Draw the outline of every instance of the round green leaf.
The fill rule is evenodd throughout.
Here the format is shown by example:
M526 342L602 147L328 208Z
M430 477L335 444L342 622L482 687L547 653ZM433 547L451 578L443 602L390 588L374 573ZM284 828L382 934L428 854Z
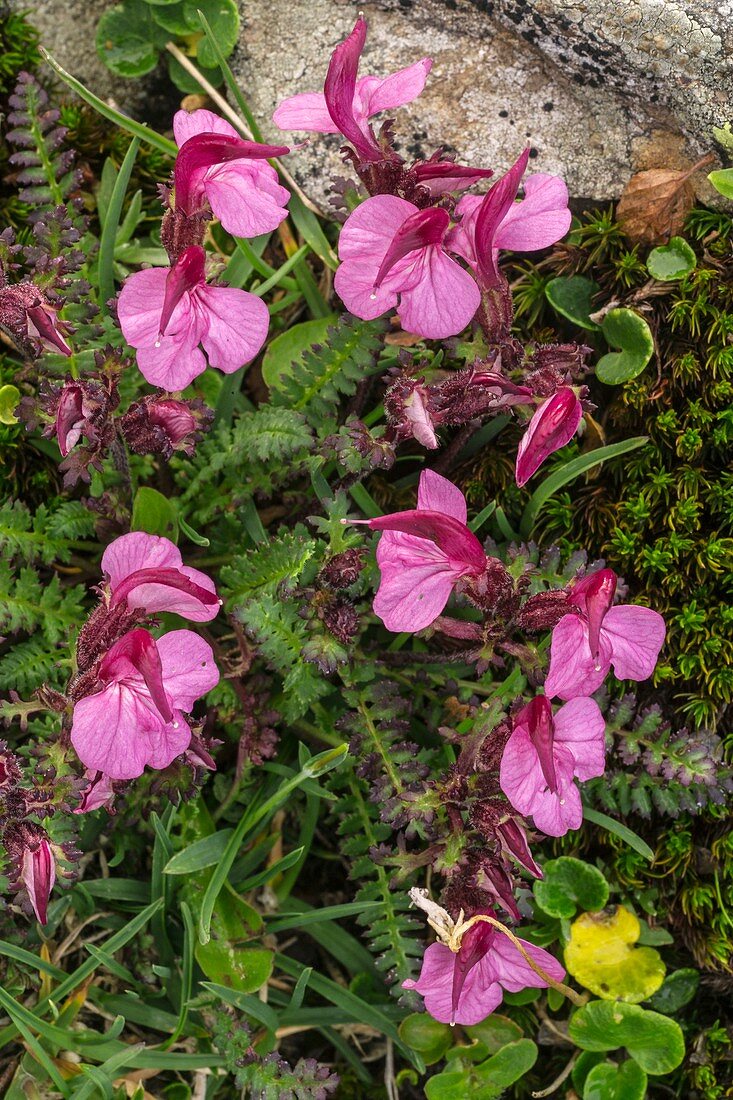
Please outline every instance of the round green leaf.
M592 865L571 857L561 857L544 864L543 869L544 876L542 880L537 880L534 885L534 893L538 906L550 916L560 918L572 918L577 909L588 912L603 909L609 898L609 887L602 873Z
M308 350L312 345L324 342L329 328L337 321L335 313L325 317L302 322L293 326L274 338L268 346L262 361L262 373L264 381L271 390L282 388L282 379L292 374L294 365L300 361L304 352Z
M676 1012L694 998L699 985L700 976L698 971L690 968L686 968L675 971L666 978L662 986L649 999L648 1004L652 1009L668 1015Z
M7 384L0 387L0 423L7 425L15 425L18 421L14 414L21 397L20 392L17 387L11 384Z
M211 939L207 944L195 943L195 958L208 980L241 992L254 993L266 983L272 974L274 953L266 949L233 947L230 943Z
M733 199L733 167L726 169L710 172L707 177L709 181L718 192L726 198Z
M202 25L197 15L200 9L208 22L225 59L230 55L238 40L240 25L240 18L235 0L184 0L184 14L190 28L195 32L202 32ZM217 64L217 59L210 43L204 35L198 42L197 61L202 68L214 68Z
M626 308L611 309L605 316L601 326L603 334L610 346L623 349L618 353L609 353L602 357L596 368L596 375L600 381L613 385L619 384L637 377L645 368L654 353L654 343L651 331L647 323L638 313Z
M538 1051L535 1043L527 1039L522 1039L504 1046L496 1055L476 1066L468 1064L459 1065L456 1061L451 1061L447 1070L431 1078L424 1087L427 1100L465 1100L469 1097L473 1100L497 1100L508 1087L526 1074L535 1063Z
M496 1053L506 1045L522 1038L523 1034L522 1029L517 1023L507 1017L500 1014L492 1014L479 1024L464 1027L464 1030L471 1039L484 1045L490 1054Z
M127 0L103 13L97 26L96 43L98 54L109 68L117 75L129 78L143 76L157 65L159 50L165 46L167 35L154 21L148 4L141 0Z
M583 1092L583 1100L644 1100L647 1094L647 1075L637 1062L629 1060L617 1066L608 1062L595 1066L587 1076Z
M556 311L578 326L591 331L597 330L599 326L589 317L594 310L593 298L600 288L595 282L582 276L570 276L551 279L545 289L546 296L551 305Z
M661 281L674 281L693 271L696 265L697 258L693 250L683 237L675 236L670 239L668 244L654 248L649 255L647 261L647 267L650 275L655 279Z
M585 1082L591 1070L597 1065L605 1061L603 1052L599 1052L581 1051L573 1067L571 1077L572 1082L577 1094L582 1095Z
M441 1060L452 1044L453 1039L451 1029L448 1025L435 1020L426 1012L410 1014L401 1023L398 1028L400 1037L407 1046L420 1053L425 1063L429 1065Z
M632 1004L592 1001L576 1012L570 1020L568 1031L569 1038L584 1051L606 1051L624 1047L649 1075L667 1074L681 1064L685 1051L683 1034L678 1024L667 1017Z
M168 69L170 78L177 88L187 94L201 93L201 86L198 82L180 63L173 55L168 54ZM221 71L218 67L211 69L205 69L200 65L196 65L197 69L201 72L201 75L215 87L220 85L223 79Z
M176 507L171 500L156 490L148 487L140 487L134 497L131 525L131 531L144 531L149 534L165 536L176 543L178 538L178 523Z
M190 34L190 29L185 18L183 0L173 0L175 2L153 7L151 13L155 22L170 34L177 36L184 36Z

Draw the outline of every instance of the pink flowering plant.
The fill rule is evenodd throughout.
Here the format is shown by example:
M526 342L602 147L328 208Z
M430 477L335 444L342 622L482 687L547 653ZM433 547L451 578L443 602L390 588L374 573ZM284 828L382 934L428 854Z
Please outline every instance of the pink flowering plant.
M1 1079L17 1096L123 1095L154 1087L163 1095L325 1098L382 1094L411 1096L560 1095L609 1098L679 1068L682 1031L650 1001L665 980L654 887L635 897L655 835L629 825L641 744L649 786L686 809L722 802L730 783L714 735L702 748L671 732L663 653L677 630L599 555L598 543L542 547L544 522L561 493L591 492L604 463L646 445L615 430L607 390L594 376L599 341L592 327L525 330L512 284L525 254L539 263L573 228L567 184L509 141L501 164L464 165L440 148L406 160L394 115L417 101L434 72L431 57L363 60L369 27L362 15L323 63L322 89L311 83L277 105L263 135L224 64L228 94L175 112L165 135L104 109L135 137L90 189L33 77L22 78L11 119L12 164L47 182L22 201L37 202L29 238L0 231L0 323L15 373L0 378L0 417L18 456L0 526L7 609L0 607L0 872L0 949ZM334 182L330 217L297 182L301 144L340 146L346 177ZM216 34L204 13L201 33L216 55ZM594 955L582 942L589 929L602 940ZM610 1008L630 1030L611 1034ZM622 788L626 810L608 802Z

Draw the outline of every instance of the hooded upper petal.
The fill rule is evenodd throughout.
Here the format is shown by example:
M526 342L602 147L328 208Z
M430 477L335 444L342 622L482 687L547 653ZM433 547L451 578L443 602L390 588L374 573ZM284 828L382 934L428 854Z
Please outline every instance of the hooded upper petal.
M620 605L609 609L602 620L601 638L609 643L611 650L611 661L616 676L620 679L645 680L652 675L662 646L665 639L666 629L663 617L652 609L636 605Z
M208 357L210 365L227 373L232 373L253 359L261 349L267 337L269 325L269 311L262 299L248 292L236 288L213 286L201 286L197 291L197 298L203 308L206 320L206 328L202 335L201 340Z
M569 614L561 619L552 632L549 669L544 687L547 696L568 699L578 696L590 696L600 686L610 669L611 647L601 633L600 650L596 660L590 652L587 625L579 615Z
M552 397L541 405L533 415L518 448L516 463L516 482L521 487L532 476L549 455L566 445L575 434L582 416L582 405L574 390L569 387L563 387Z

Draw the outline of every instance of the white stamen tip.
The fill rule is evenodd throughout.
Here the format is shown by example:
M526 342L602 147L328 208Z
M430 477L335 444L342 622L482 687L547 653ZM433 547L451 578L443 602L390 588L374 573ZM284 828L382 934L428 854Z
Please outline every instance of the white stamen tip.
M601 665L600 663L596 663L595 665L594 663L594 671L597 672L601 671Z
M155 349L160 348L161 344L161 343L160 339L157 339L154 345Z
M174 721L172 724L173 728L175 729L179 728L179 724L178 721Z
M566 801L564 798L559 800L559 804L562 806L563 805L565 805Z
M374 290L370 295L370 300L374 301L377 297L377 294Z

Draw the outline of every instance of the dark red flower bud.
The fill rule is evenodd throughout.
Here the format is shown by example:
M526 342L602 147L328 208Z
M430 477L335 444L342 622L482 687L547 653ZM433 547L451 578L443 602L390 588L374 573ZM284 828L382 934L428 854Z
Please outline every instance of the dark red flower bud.
M28 358L36 358L45 350L52 350L68 356L73 353L66 339L71 331L67 323L57 318L57 309L52 306L42 291L31 282L22 282L12 285L6 285L0 288L0 326Z
M318 579L323 586L337 590L348 588L356 582L364 567L365 563L363 550L355 549L350 549L333 556L328 560L319 572Z
M213 412L200 401L187 401L170 398L162 394L146 397L130 406L120 421L121 431L130 449L136 454L158 454L168 460L175 451L182 451L190 456L194 454L196 445L208 427L213 417Z
M41 826L30 822L11 823L6 829L2 839L13 866L13 880L10 885L13 890L25 893L39 922L44 925L47 920L47 905L56 877L55 859L49 837Z

